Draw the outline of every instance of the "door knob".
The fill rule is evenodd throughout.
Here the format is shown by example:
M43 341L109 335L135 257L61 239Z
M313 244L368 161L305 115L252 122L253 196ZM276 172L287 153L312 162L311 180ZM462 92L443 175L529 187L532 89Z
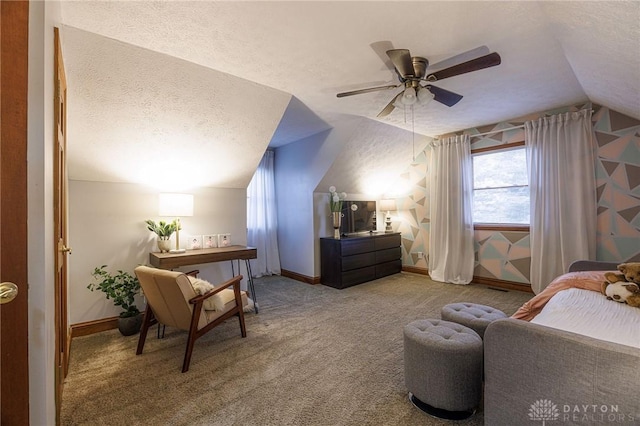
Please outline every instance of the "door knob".
M15 299L18 293L18 287L14 283L10 282L2 282L0 285L0 304L4 304L10 302Z

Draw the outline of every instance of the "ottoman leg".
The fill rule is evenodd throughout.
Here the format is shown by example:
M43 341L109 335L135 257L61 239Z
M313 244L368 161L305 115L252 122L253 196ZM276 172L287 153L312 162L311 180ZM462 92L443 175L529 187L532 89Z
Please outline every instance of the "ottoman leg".
M451 420L464 420L470 417L475 414L476 410L456 411L450 411L430 406L430 405L426 403L421 401L410 392L409 393L409 399L415 407L419 409L425 413L431 416L442 419Z

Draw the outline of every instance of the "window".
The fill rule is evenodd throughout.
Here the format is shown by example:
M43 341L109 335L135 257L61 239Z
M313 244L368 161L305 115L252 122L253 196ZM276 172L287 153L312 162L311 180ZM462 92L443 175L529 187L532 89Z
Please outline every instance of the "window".
M526 161L526 154L524 146L519 143L517 147L509 149L489 150L473 153L474 205L473 217L474 223L529 225L529 192Z

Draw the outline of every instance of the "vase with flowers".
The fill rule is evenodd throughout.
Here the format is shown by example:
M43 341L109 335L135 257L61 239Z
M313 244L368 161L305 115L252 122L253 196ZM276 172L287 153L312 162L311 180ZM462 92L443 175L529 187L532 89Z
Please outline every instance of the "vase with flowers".
M347 196L346 192L338 193L335 186L331 186L329 189L330 204L330 208L331 212L334 231L334 238L340 238L340 230L342 214L342 207L343 203Z

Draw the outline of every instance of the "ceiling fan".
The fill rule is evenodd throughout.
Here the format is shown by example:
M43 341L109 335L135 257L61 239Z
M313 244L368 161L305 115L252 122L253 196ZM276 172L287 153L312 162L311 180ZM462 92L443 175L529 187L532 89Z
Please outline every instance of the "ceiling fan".
M391 49L386 51L400 82L399 84L380 86L338 93L339 98L354 95L404 87L402 91L393 97L376 117L383 117L388 115L397 107L409 107L416 104L423 105L433 100L451 107L460 101L463 96L447 90L428 84L422 84L423 81L429 83L455 76L499 65L501 61L500 55L494 52L490 54L486 45L455 56L432 66L432 69L443 68L434 72L428 73L429 62L426 58L417 56L412 57L408 49ZM470 56L475 58L467 60ZM479 53L483 56L476 57Z

